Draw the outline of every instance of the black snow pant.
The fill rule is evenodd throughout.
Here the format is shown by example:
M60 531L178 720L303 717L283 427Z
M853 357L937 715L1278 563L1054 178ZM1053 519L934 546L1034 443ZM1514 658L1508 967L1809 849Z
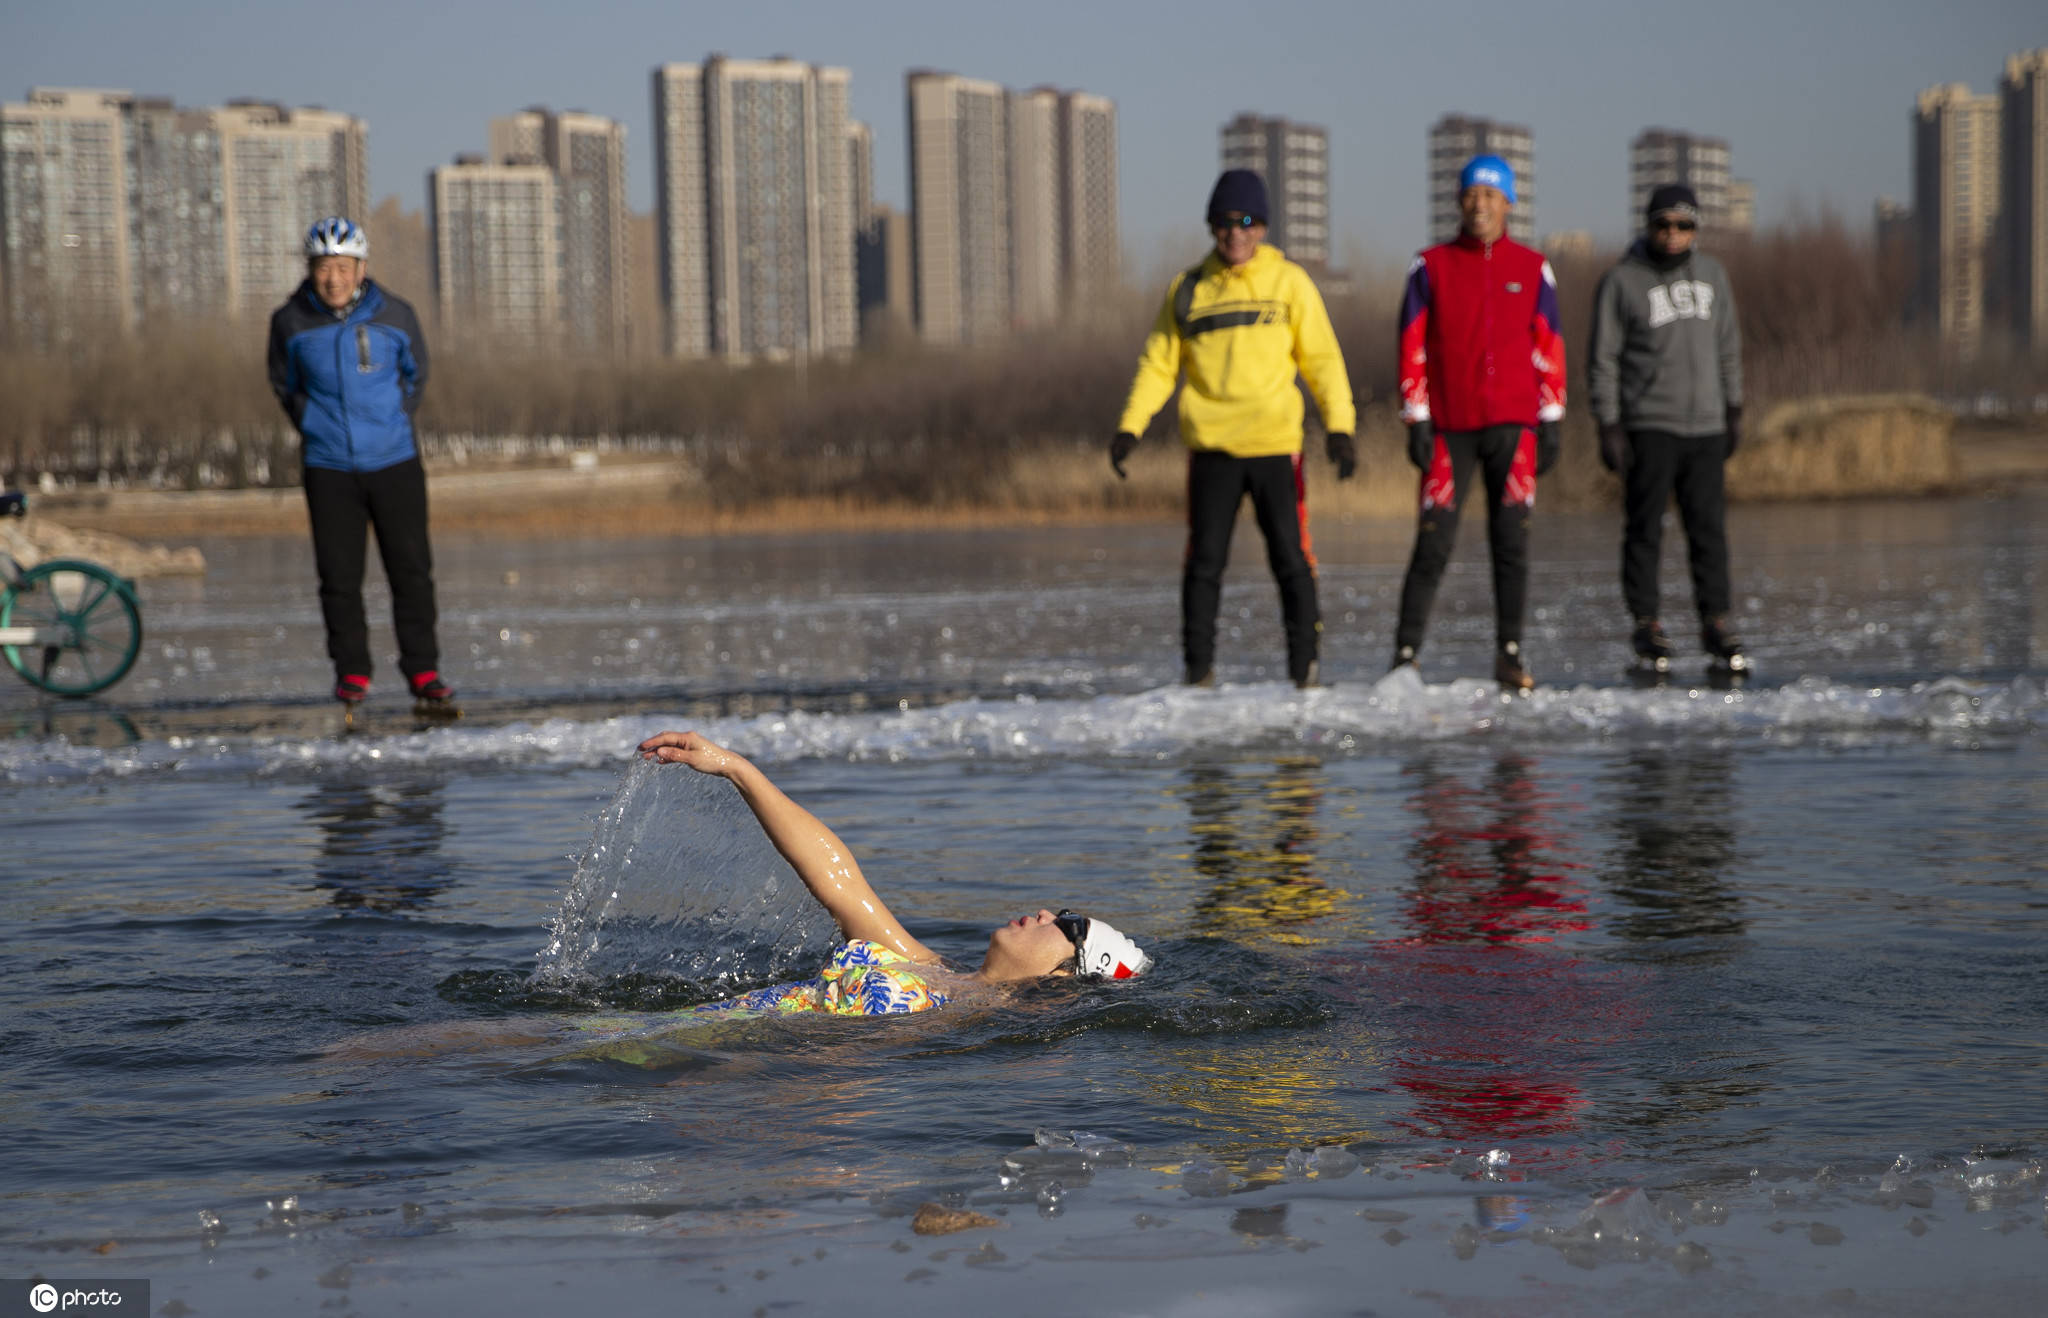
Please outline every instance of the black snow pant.
M428 530L426 483L422 463L416 458L373 472L349 472L310 467L303 471L328 649L337 677L373 675L362 591L368 528L373 526L392 598L401 672L407 677L438 670L437 615Z
M1634 456L1626 474L1625 527L1621 559L1623 595L1634 618L1656 618L1660 612L1659 567L1664 511L1675 494L1686 538L1695 602L1702 619L1725 615L1732 605L1725 519L1724 467L1727 455L1725 434L1690 437L1648 430L1629 432Z
M1528 574L1528 530L1534 495L1534 431L1528 427L1505 425L1467 432L1439 432L1431 469L1423 475L1423 506L1402 593L1395 647L1420 649L1436 594L1455 543L1462 505L1471 490L1474 463L1480 466L1488 500L1488 541L1491 554L1498 644L1522 641Z
M1191 452L1188 471L1189 530L1182 586L1183 638L1186 668L1191 681L1212 671L1221 588L1239 505L1248 494L1266 546L1268 564L1278 586L1286 636L1289 677L1298 682L1307 678L1318 654L1321 627L1314 561L1309 539L1299 454L1241 458L1214 451Z

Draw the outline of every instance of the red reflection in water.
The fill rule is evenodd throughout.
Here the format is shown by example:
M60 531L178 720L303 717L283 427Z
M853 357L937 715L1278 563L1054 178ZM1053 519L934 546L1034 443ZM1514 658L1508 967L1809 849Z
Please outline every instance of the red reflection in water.
M1393 1009L1399 1049L1390 1067L1395 1082L1415 1103L1396 1127L1428 1138L1479 1145L1573 1135L1589 1105L1580 1083L1591 1046L1624 1033L1630 1009L1601 968L1566 950L1559 940L1593 927L1576 865L1560 857L1572 844L1556 826L1558 807L1522 756L1503 755L1480 775L1461 776L1425 762L1410 772L1417 782L1409 803L1420 824L1410 851L1414 873L1398 918L1405 933L1379 946L1380 955L1366 968L1377 1007Z

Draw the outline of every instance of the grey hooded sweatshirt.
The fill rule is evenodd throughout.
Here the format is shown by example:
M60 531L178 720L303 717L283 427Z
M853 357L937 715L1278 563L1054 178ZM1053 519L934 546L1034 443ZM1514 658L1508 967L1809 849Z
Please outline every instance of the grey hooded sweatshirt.
M1623 259L1603 276L1596 293L1588 360L1588 390L1596 423L1696 437L1721 433L1726 429L1725 410L1742 404L1741 345L1734 298L1725 270L1712 255L1692 250L1674 266L1662 269L1650 256L1645 241L1639 238Z

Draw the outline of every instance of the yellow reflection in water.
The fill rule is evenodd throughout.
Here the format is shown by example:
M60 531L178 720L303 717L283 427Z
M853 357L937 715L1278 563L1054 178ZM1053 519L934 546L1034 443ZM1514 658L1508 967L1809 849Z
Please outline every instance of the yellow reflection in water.
M1279 757L1270 765L1198 764L1191 767L1181 791L1188 806L1191 850L1186 857L1205 889L1196 902L1196 927L1203 932L1235 936L1262 935L1290 945L1308 945L1324 941L1309 925L1336 912L1343 892L1332 887L1318 874L1321 833L1316 820L1327 782L1320 759L1310 756Z

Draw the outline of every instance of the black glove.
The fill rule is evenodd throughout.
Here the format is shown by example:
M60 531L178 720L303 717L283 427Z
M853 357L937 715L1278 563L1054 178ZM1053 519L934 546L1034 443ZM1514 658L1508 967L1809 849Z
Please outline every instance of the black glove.
M1408 428L1408 454L1410 462L1419 470L1427 472L1432 459L1435 445L1435 433L1432 421L1425 420L1411 423Z
M1601 425L1599 429L1600 460L1606 469L1618 475L1625 476L1633 460L1632 445L1626 429L1618 423Z
M1561 453L1561 421L1539 421L1537 428L1535 471L1539 478L1554 467Z
M1120 479L1128 479L1124 463L1139 442L1138 436L1129 432L1118 432L1111 440L1109 448L1110 463Z
M1724 431L1726 439L1726 455L1732 457L1736 451L1740 442L1740 429L1743 408L1739 405L1726 407L1724 418Z
M1358 463L1355 443L1352 434L1341 432L1330 432L1326 438L1326 453L1330 461L1336 465L1338 480L1349 480L1355 473Z

